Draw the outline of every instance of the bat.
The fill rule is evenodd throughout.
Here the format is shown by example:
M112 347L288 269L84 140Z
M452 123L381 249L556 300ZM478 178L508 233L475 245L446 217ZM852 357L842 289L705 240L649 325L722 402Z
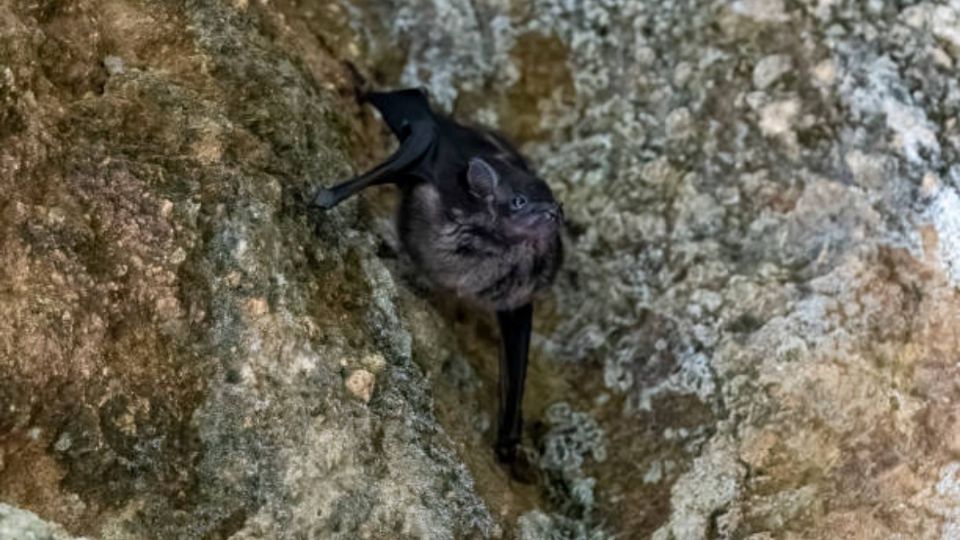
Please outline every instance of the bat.
M548 185L534 173L526 159L502 136L484 127L465 125L432 110L426 90L418 88L384 92L361 92L360 98L378 110L385 123L400 142L399 148L383 162L363 174L327 189L320 189L311 204L327 210L362 190L375 185L394 184L402 191L396 219L401 246L415 266L436 288L451 292L471 304L495 312L501 338L498 427L495 448L496 458L503 463L514 463L522 432L522 403L532 325L533 295L551 285L562 263L563 249L560 233L564 214Z

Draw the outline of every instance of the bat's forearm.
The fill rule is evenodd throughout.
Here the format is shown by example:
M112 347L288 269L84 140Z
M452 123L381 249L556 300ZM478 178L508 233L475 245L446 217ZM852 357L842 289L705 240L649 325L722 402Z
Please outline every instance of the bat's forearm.
M372 186L390 183L398 183L411 178L412 169L430 149L435 142L436 134L434 129L428 125L418 125L416 129L412 129L395 152L382 163L370 170L352 179L327 189L321 189L315 197L313 204L324 209L329 209L362 190Z

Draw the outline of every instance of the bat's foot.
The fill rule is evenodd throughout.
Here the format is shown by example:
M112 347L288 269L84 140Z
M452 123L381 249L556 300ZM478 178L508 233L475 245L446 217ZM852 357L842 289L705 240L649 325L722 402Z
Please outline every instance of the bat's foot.
M515 462L517 457L517 447L515 443L499 443L495 446L494 450L497 462L506 465Z
M329 209L336 205L339 201L336 195L332 190L326 189L321 189L314 198L311 204L313 206L321 208L325 210Z
M502 445L498 444L495 448L495 453L497 460L504 468L508 470L512 480L525 484L532 484L536 482L537 478L537 470L535 466L527 452L522 452L516 444L508 445Z

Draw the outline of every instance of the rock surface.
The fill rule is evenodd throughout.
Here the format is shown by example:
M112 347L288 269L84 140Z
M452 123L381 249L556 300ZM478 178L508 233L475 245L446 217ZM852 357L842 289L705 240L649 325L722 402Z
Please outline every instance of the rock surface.
M496 535L498 529L451 441L433 417L429 382L413 362L414 350L396 284L376 253L378 243L355 208L309 220L301 198L310 187L346 176L363 130L337 60L308 34L294 34L280 11L246 3L188 2L181 9L165 3L79 1L64 3L17 2L0 5L0 149L0 303L0 499L59 523L72 532L102 538L452 538ZM379 381L368 403L353 397L346 384L350 373L363 368Z
M45 522L32 513L0 503L0 538L24 540L85 540L87 539L70 536L61 527Z
M248 2L164 4L117 0L83 0L67 3L12 2L0 6L0 455L0 499L61 525L71 534L102 538L655 538L935 539L960 537L960 389L955 356L960 348L960 133L959 4L773 0L634 2L629 0ZM568 262L554 290L539 303L528 397L527 451L538 472L534 485L513 483L490 459L496 389L496 334L489 320L424 293L391 248L389 189L372 192L325 215L308 215L302 196L373 162L391 144L373 115L353 105L345 59L384 86L424 84L442 108L499 127L521 143L564 202L569 221ZM23 527L47 528L25 517Z

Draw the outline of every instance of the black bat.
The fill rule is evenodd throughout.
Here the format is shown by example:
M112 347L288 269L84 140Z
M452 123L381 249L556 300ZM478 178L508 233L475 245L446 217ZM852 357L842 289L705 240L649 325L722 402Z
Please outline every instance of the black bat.
M522 431L522 401L532 323L532 297L553 282L562 261L561 227L564 214L547 184L538 178L522 155L501 136L485 128L465 126L432 110L425 89L406 89L397 91L364 93L360 97L374 106L400 141L399 150L370 171L328 189L321 189L312 203L327 210L366 187L393 182L403 191L398 213L398 228L402 246L416 266L435 286L452 292L467 301L495 311L501 335L500 397L496 455L501 462L514 462Z

